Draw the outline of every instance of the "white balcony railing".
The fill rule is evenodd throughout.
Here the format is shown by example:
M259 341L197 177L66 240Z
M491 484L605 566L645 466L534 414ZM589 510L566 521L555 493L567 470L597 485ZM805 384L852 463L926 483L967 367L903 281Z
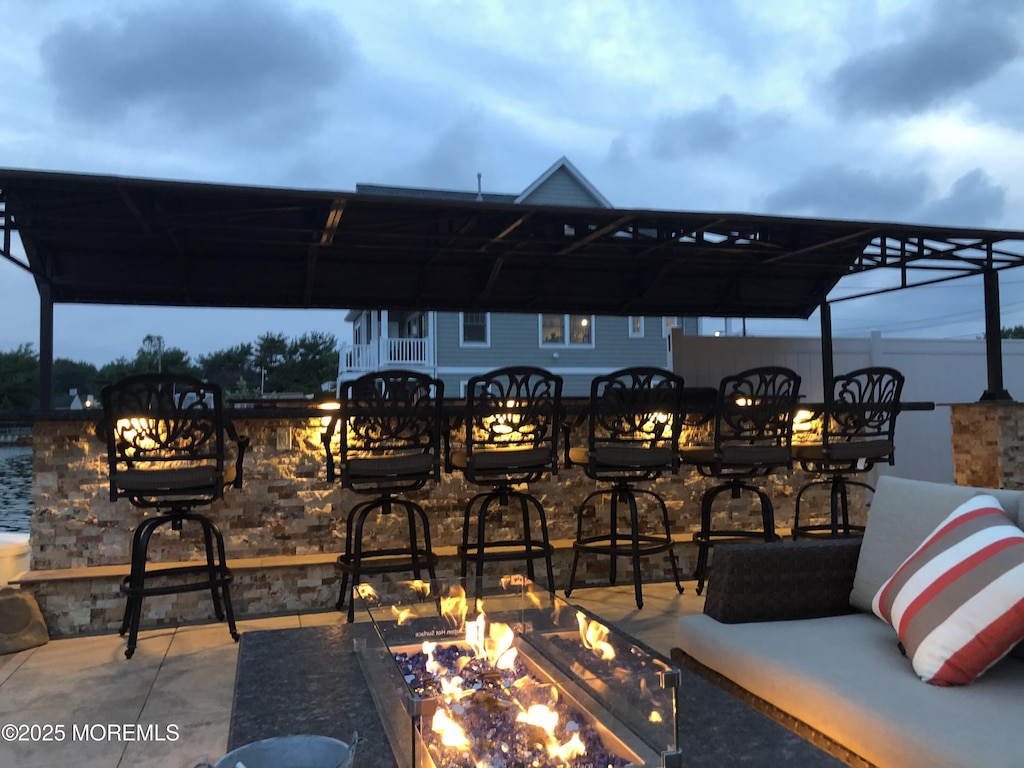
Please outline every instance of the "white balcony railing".
M339 375L368 372L381 369L398 367L416 369L433 367L432 346L429 338L387 338L368 344L355 344L343 343L339 345L340 359Z

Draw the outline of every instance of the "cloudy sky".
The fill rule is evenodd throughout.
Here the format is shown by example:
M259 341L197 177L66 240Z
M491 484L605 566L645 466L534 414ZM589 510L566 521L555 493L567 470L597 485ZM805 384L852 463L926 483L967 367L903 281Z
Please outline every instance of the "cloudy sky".
M408 0L8 0L4 5L4 42L0 49L0 167L351 191L360 182L475 190L478 171L488 192L520 192L563 154L617 207L768 213L1024 229L1024 0L634 0ZM313 329L348 338L341 313L150 310L58 306L55 313L55 355L100 364L134 352L148 333L197 355L276 332L294 336ZM832 316L836 335L975 337L984 331L979 285L947 285L835 305ZM0 352L38 341L38 301L32 279L7 262L0 263ZM1024 324L1024 276L1002 275L1003 325ZM749 322L748 332L817 333L815 320L808 324Z

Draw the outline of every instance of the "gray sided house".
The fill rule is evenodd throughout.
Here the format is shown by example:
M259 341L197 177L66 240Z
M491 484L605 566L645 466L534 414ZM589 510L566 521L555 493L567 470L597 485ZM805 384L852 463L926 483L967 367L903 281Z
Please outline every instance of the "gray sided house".
M470 377L507 365L535 365L564 377L566 396L587 396L592 377L631 365L671 368L671 328L683 325L683 333L696 333L696 318L630 317L590 315L465 312L409 312L382 309L353 311L345 318L353 324L353 342L340 345L339 382L376 369L399 368L424 371L443 380L447 396L462 396ZM357 193L426 198L575 206L612 207L596 188L564 156L518 195L392 187L358 184Z

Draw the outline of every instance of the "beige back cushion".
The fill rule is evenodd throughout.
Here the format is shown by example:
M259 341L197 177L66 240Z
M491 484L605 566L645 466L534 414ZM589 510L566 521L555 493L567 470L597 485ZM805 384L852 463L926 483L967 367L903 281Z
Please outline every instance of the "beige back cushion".
M851 605L860 610L870 612L872 599L879 588L934 529L963 502L980 493L988 493L995 496L1011 520L1019 525L1022 491L996 490L904 479L890 476L882 476L879 480L868 514L868 519L850 598Z

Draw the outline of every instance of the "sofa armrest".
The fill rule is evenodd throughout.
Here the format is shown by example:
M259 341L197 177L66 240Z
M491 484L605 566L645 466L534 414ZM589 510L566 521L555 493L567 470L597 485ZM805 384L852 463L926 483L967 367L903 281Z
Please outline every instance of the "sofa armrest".
M715 546L709 571L704 613L722 623L734 623L804 619L853 613L849 601L862 539L857 537L790 542L722 543Z

